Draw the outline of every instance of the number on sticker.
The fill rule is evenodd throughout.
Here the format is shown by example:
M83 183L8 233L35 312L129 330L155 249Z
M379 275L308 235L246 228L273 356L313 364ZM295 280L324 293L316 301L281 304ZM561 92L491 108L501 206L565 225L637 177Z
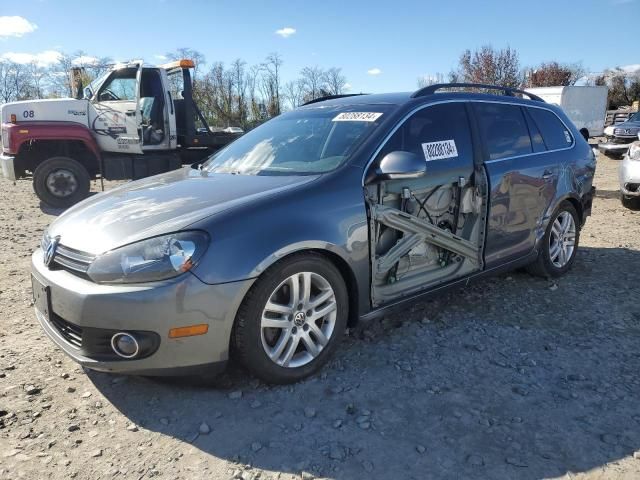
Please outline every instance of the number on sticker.
M23 111L23 118L34 118L35 115L33 110L27 110Z
M454 140L444 140L435 142L423 143L422 146L425 158L427 161L458 157L458 154L456 144Z

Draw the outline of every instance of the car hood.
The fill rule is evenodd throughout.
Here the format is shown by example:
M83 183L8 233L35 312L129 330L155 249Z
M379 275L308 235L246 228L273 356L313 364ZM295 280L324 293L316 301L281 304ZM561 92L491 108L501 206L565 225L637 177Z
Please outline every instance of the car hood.
M129 183L109 191L95 195L66 211L49 226L48 232L52 237L60 236L60 243L73 249L92 254L99 254L139 240L180 230L199 220L245 203L258 201L267 196L313 181L319 176L257 176L222 174L212 174L189 168L183 169Z
M613 126L616 129L631 129L637 132L638 129L640 129L640 121L627 121Z

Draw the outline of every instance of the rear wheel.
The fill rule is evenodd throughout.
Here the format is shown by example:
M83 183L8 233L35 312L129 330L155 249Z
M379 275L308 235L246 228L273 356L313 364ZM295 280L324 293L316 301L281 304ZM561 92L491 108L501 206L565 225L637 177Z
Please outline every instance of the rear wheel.
M343 336L348 314L348 299L344 280L336 267L318 254L298 254L287 259L268 270L257 280L240 307L235 324L233 338L236 352L241 362L255 375L270 383L290 383L298 381L314 373L328 360Z
M35 170L33 176L33 185L35 193L42 202L52 207L59 208L68 208L83 199L88 195L90 187L90 179L89 174L85 167L74 159L66 157L53 157L42 162Z
M566 273L572 267L577 251L580 231L578 215L573 205L566 201L561 203L551 218L544 236L540 243L540 249L537 260L527 267L528 271L535 275L545 277L558 277Z

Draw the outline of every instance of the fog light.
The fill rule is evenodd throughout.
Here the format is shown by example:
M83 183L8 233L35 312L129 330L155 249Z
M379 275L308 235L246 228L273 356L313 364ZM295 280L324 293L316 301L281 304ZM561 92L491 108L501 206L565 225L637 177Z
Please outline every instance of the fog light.
M115 353L121 357L129 359L134 357L138 355L140 348L137 340L131 335L127 333L122 332L114 334L111 341L111 346Z

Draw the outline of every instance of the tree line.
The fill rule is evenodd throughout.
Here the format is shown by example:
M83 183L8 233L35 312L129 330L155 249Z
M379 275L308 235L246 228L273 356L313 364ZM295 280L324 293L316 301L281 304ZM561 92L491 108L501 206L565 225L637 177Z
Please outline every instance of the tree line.
M165 55L168 60L187 58L194 60L193 79L193 94L197 104L211 126L238 126L249 128L286 110L295 108L308 101L327 95L337 95L345 93L348 86L346 77L338 67L324 68L313 66L303 68L296 79L285 81L282 75L283 58L277 53L269 54L262 63L250 65L240 58L226 65L218 60L208 64L204 55L199 51L188 48L180 48ZM24 64L0 59L0 104L20 100L69 97L73 96L76 79L73 72L79 73L83 85L87 85L116 64L110 57L97 58L88 56L84 51L78 51L71 55L61 54L56 63L46 68L35 62Z
M304 67L295 79L285 80L282 75L283 59L278 53L269 54L260 64L249 65L240 58L228 64L218 61L209 63L201 52L188 48L180 48L164 56L170 60L189 58L195 61L193 73L194 98L211 126L238 126L249 128L286 110L293 109L306 102L322 96L343 94L348 91L347 79L340 67L322 68L315 66ZM544 62L534 67L521 68L518 52L512 48L496 49L487 45L474 50L466 50L459 57L457 67L447 74L439 73L418 79L419 88L434 83L456 82L481 83L521 88L565 85L572 85L587 77L587 83L609 86L609 109L627 105L640 98L640 72L630 73L619 68L605 71L596 76L585 77L586 71L580 63L568 64L555 61ZM53 65L44 67L35 62L27 64L13 62L7 59L0 59L0 103L21 100L66 97L72 96L78 71L85 86L111 68L115 63L111 57L94 58L81 51L70 54L60 54Z
M623 106L631 105L635 100L640 100L640 71L628 72L619 67L602 72L595 76L587 76L587 72L580 63L562 63L555 61L543 62L534 67L521 68L518 52L511 48L495 49L488 44L473 51L469 50L464 51L459 58L457 67L445 75L440 73L418 78L418 87L423 87L431 84L451 82L462 83L478 83L520 88L559 86L570 86L580 82L590 85L605 85L609 87L609 108L613 109Z

